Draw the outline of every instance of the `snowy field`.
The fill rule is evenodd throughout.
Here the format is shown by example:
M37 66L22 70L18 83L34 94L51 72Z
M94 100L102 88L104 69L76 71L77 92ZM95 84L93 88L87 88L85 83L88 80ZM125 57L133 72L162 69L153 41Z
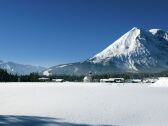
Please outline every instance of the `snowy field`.
M168 125L168 88L164 87L157 87L149 85L141 84L118 84L96 83L70 83L67 82L63 83L0 83L0 126L95 126L99 125L108 126L166 126Z

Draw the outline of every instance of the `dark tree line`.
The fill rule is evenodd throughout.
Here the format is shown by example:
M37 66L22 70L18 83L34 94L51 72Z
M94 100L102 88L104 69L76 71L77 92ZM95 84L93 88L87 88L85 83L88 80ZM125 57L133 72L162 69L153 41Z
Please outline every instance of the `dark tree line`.
M37 74L39 73L32 73L29 75L17 75L16 73L16 75L8 73L6 70L0 69L0 82L19 82L17 81L26 82L37 82L39 77L41 77Z
M17 82L18 78L18 76L16 75L9 74L6 70L0 69L0 82Z
M109 78L124 78L125 80L130 79L138 79L151 78L164 77L168 77L168 71L163 71L165 72L153 73L116 73L110 74L96 75L93 76L94 79Z
M40 75L37 73L31 73L28 75L17 75L17 74L15 75L8 73L6 70L0 69L0 82L40 82L39 79L40 78L45 76ZM49 78L49 81L52 81L52 79L64 79L66 81L78 81L76 82L82 81L84 76L76 76L60 75L57 75L53 76L46 77Z
M165 72L155 73L115 73L109 74L97 75L93 75L93 79L98 80L104 78L102 79L109 78L124 78L125 80L130 79L141 79L145 78L162 77L168 77L168 71L163 71ZM16 75L8 73L6 70L0 69L0 82L19 82L17 81L24 82L39 82L39 78L45 76L40 75L37 73L32 73L28 75L17 75L16 73ZM49 81L52 81L52 79L64 79L66 81L79 82L83 81L84 76L78 76L72 75L74 76L62 75L52 75L54 76L49 76Z

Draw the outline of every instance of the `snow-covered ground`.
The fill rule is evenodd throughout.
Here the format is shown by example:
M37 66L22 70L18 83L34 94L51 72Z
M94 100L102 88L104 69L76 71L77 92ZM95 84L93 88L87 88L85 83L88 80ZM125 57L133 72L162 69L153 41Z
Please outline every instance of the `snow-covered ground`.
M154 84L150 86L161 87L168 87L168 77L160 77L159 80Z
M143 84L119 84L97 83L70 83L67 82L63 83L0 83L0 126L59 126L88 126L99 125L140 126L164 126L168 125L168 88L158 87L154 87Z

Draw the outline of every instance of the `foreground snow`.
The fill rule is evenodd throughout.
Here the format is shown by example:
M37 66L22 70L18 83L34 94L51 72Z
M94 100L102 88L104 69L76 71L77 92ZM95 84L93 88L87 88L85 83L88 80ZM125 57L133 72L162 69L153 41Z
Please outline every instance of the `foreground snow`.
M95 83L0 83L0 126L58 126L56 125L65 126L83 126L102 125L137 126L164 126L168 125L168 88L154 87L149 86L142 84L119 84Z

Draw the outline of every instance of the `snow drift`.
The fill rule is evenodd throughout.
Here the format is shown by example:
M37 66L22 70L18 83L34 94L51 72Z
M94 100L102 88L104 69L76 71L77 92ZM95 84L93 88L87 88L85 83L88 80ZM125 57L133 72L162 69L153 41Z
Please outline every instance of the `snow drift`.
M168 77L160 77L158 81L153 84L152 85L152 86L159 87L168 87Z

